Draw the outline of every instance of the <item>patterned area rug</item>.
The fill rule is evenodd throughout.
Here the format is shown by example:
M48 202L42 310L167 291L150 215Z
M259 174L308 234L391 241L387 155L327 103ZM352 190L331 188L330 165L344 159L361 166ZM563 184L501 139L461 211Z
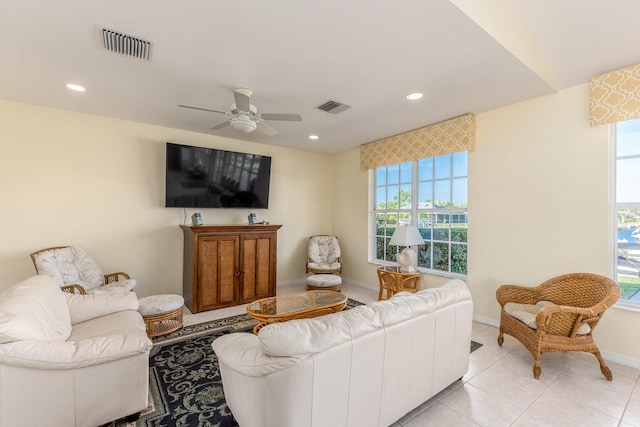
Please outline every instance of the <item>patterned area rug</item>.
M225 401L217 359L211 347L213 340L222 335L232 332L250 331L258 322L245 314L189 326L168 335L155 339L150 358L150 385L149 406L135 423L117 421L102 427L210 427L234 427L238 426ZM346 308L352 308L363 303L349 299ZM471 352L482 344L471 342Z

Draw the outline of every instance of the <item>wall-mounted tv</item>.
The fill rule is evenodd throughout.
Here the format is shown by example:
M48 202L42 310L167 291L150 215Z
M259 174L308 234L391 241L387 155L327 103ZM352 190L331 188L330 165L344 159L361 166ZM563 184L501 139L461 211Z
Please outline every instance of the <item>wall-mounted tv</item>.
M260 155L183 145L166 142L166 182L165 207L222 208L268 208L270 181L271 157Z

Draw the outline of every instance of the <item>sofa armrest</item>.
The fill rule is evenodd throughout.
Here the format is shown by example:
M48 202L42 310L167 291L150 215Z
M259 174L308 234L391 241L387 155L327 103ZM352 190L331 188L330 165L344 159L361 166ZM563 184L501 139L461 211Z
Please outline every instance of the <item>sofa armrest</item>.
M220 362L224 364L233 370L243 375L253 377L261 377L266 376L274 372L282 370L299 363L304 357L277 357L266 355L261 348L257 336L250 333L231 333L220 337L213 341L212 347Z
M0 345L0 364L37 369L72 369L101 364L149 352L152 344L144 333L137 334L104 336L76 341L50 341L30 340L13 342Z
M137 311L138 307L138 300L136 294L132 292L122 292L124 293L106 294L88 294L84 295L65 293L66 298L72 325L95 318L122 311L131 310Z

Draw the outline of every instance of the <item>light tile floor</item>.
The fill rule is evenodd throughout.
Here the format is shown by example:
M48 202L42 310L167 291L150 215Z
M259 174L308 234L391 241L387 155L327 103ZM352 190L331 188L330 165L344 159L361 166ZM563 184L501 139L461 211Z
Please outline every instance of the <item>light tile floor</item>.
M532 373L533 358L514 338L505 335L504 346L498 347L496 340L498 333L497 328L474 321L471 339L484 345L471 354L469 370L462 380L456 382L396 422L392 427L455 426L603 426L640 427L640 370L616 363L607 361L614 377L613 381L607 381L601 373L596 358L586 353L548 353L542 356L542 374L538 380L534 379ZM245 313L246 305L194 314L185 311L184 324L188 325ZM341 291L351 298L365 303L377 300L377 291L344 283ZM278 287L277 295L303 291L305 286L301 284Z

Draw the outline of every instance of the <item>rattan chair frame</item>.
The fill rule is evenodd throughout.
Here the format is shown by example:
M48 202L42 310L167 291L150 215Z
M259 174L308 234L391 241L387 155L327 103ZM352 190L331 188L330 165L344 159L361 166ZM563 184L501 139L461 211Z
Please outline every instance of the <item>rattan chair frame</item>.
M147 335L150 339L168 334L177 330L183 327L183 305L178 308L165 313L143 316L143 319L146 326Z
M104 274L104 283L105 285L116 282L122 280L128 280L131 278L127 273L121 272L112 273ZM38 269L36 263L36 257L41 253L51 250L69 248L68 244L67 246L57 246L45 248L31 253L30 255L34 268L39 275ZM60 287L64 292L85 294L86 292L83 286L79 284L66 284Z
M594 340L592 334L606 310L618 301L620 294L620 287L616 282L606 277L589 273L573 273L555 277L534 288L512 285L502 285L497 290L496 297L501 307L500 328L497 342L502 347L505 334L512 335L534 356L533 375L537 380L541 374L540 359L544 352L579 351L592 353L597 359L602 373L608 380L612 380L612 373L604 361ZM537 329L533 329L505 312L504 305L509 302L525 304L535 304L539 301L550 301L556 304L543 307L536 316ZM590 332L581 336L576 333L586 323L590 328Z
M391 271L384 267L378 267L377 272L379 283L379 290L378 301L385 299L390 299L395 294L401 292L407 292L416 293L421 279L421 273L409 273L398 271Z

